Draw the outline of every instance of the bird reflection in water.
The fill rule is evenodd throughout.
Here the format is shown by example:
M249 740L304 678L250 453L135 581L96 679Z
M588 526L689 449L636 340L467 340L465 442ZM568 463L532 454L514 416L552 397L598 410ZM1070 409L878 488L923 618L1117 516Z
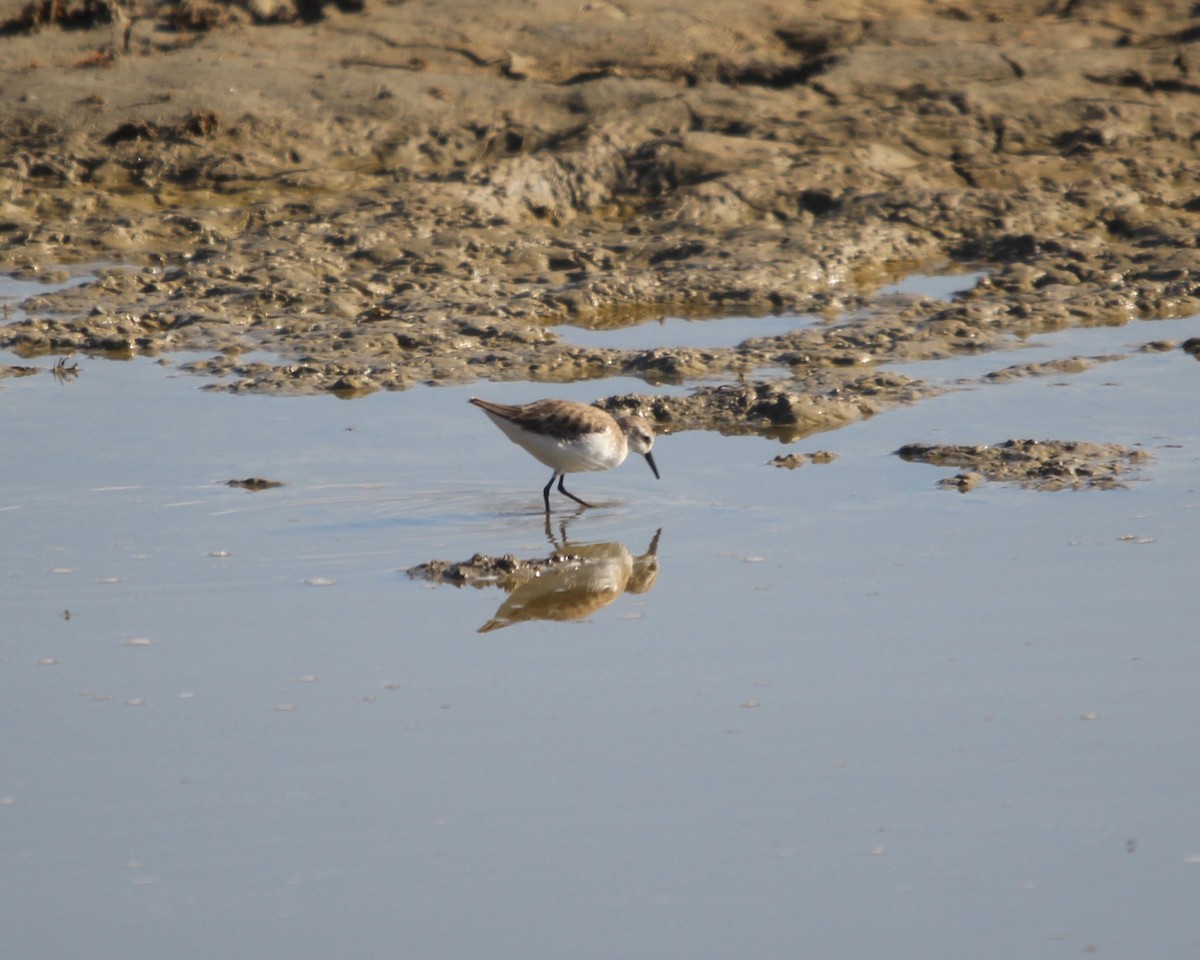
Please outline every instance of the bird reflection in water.
M646 552L635 556L621 542L573 543L565 538L565 522L561 529L561 541L555 540L547 518L546 531L553 549L548 557L521 561L510 556L495 558L477 555L465 563L451 564L435 561L408 570L412 578L479 587L495 584L509 594L491 619L478 629L480 633L491 632L517 623L536 620L565 621L581 620L610 604L623 594L643 594L652 589L659 572L657 550L662 530L655 531Z

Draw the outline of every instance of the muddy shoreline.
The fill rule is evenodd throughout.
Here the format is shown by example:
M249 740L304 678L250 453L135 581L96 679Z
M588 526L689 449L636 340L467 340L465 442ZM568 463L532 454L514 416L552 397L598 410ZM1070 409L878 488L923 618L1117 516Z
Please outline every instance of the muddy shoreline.
M111 264L96 281L30 299L25 319L0 326L0 345L23 355L207 352L188 367L232 391L355 394L485 379L561 382L631 375L650 383L699 384L689 397L609 397L606 405L654 416L662 432L698 428L798 437L924 397L934 388L886 370L886 364L1004 348L1037 331L1200 313L1200 22L1190 4L996 2L957 7L910 2L664 5L651 2L305 4L182 2L28 4L0 2L0 56L8 94L0 107L0 253L9 273L52 279L71 264ZM721 349L603 349L573 345L555 331L564 324L605 328L676 314L816 314L801 330ZM915 270L984 272L974 289L952 301L878 295L879 286Z

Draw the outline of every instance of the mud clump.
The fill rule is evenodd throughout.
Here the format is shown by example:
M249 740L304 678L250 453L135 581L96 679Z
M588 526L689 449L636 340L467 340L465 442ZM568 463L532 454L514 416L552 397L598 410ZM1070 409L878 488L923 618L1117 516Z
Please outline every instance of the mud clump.
M907 461L964 469L960 474L939 481L939 485L967 492L985 481L1011 483L1041 491L1124 488L1128 472L1137 469L1150 458L1145 451L1116 444L1027 439L1006 441L1000 444L975 446L919 443L907 444L895 452Z
M914 401L941 391L899 374L871 373L847 380L814 376L808 385L819 389L810 392L797 390L793 381L767 381L699 387L686 396L661 396L623 395L606 398L596 404L614 414L636 414L654 422L656 431L663 434L693 429L715 429L726 435L765 435L788 443L817 432L830 430L870 417L884 408ZM838 384L822 391L819 386L831 382Z
M809 462L816 464L828 464L834 462L837 458L837 454L830 451L818 450L806 455L795 453L777 455L767 463L772 466L784 469L796 469Z
M248 477L250 478L232 479L225 481L225 485L231 487L244 489L251 492L258 492L281 487L285 485L282 481L273 480L257 477Z

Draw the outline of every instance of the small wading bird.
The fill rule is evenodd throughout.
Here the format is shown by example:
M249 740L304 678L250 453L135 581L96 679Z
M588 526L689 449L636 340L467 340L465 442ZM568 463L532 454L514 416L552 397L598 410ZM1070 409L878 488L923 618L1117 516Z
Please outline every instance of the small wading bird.
M644 456L657 479L659 474L651 453L654 437L649 423L642 418L631 416L614 417L599 408L571 401L547 399L516 406L495 403L471 397L469 402L483 410L508 437L554 471L543 491L545 507L548 514L550 491L557 479L560 492L585 507L593 506L566 490L563 484L565 474L609 469L619 465L625 460L630 449Z

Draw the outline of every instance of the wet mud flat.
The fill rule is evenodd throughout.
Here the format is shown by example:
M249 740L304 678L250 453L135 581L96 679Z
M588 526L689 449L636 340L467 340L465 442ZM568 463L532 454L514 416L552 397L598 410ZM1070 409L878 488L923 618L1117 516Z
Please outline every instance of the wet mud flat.
M30 299L26 317L0 328L0 345L26 356L70 351L157 354L186 350L213 354L190 365L236 391L342 394L480 379L556 382L632 375L652 383L708 382L690 397L610 399L610 405L653 415L661 431L700 428L797 436L847 423L934 391L882 365L1001 348L1038 331L1200 312L1200 22L1191 3L977 4L946 7L915 2L663 5L647 2L430 3L98 2L52 5L6 0L0 7L0 51L7 89L0 114L0 260L24 277L50 277L69 263L115 264L92 282ZM554 331L563 324L607 328L674 313L694 316L817 313L824 323L723 348L614 349L572 345ZM953 300L875 295L880 286L914 269L983 271L974 288Z

